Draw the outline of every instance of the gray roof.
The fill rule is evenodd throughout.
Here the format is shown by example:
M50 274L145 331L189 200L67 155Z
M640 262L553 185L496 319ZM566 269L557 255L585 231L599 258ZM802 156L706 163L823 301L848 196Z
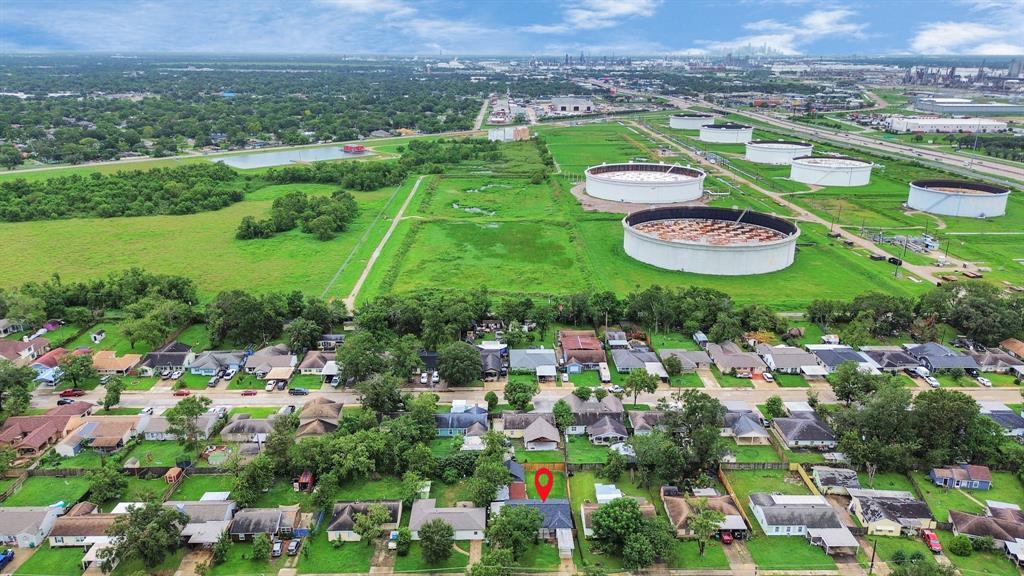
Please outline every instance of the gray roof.
M273 428L273 418L259 419L249 418L247 414L243 414L236 417L221 429L221 435L226 434L267 434L271 432Z
M802 348L790 346L778 346L774 347L766 344L759 344L756 349L758 354L764 357L770 356L774 364L776 369L797 369L803 366L816 365L816 357Z
M513 349L509 351L509 361L511 370L535 370L540 366L557 366L557 362L554 349Z
M504 463L509 472L516 481L523 482L525 479L525 471L523 466L514 460L508 459Z
M694 351L679 349L662 349L660 352L662 358L673 356L679 359L684 370L692 370L696 368L698 364L711 364L711 357L704 350Z
M503 411L502 418L505 430L524 430L537 419L543 419L554 426L554 416L550 413L527 413L512 411Z
M189 369L225 369L232 365L241 365L245 357L244 351L207 351L199 354L191 364Z
M481 367L483 371L499 371L502 367L502 362L500 350L492 349L480 349L479 351L481 359Z
M658 411L629 411L628 413L631 425L635 431L649 431L653 430L657 427L664 416L664 412Z
M584 401L574 394L569 394L563 398L568 404L574 416L574 426L588 426L596 422L605 416L610 416L614 419L621 420L623 416L624 410L621 400L612 395L608 395L599 401L593 397L588 400Z
M919 365L919 361L908 353L898 350L870 350L863 352L871 359L882 369L895 369L907 367L915 367Z
M752 411L727 411L724 417L724 426L732 429L733 436L738 437L743 437L756 436L767 437L768 433L762 424L760 416Z
M619 421L605 416L594 423L587 426L587 434L591 436L597 436L616 435L624 437L628 435L625 426Z
M808 528L826 529L831 528L843 528L844 526L832 506L825 501L818 503L803 502L797 503L776 503L773 495L765 493L751 493L750 498L751 504L760 507L768 526L804 526Z
M390 514L390 523L394 524L399 522L401 513L401 501L378 501L376 502L339 502L334 505L330 519L326 529L329 531L351 531L354 527L356 514L367 514L370 506L376 504L382 505L387 509Z
M566 499L549 499L545 501L537 500L509 500L502 505L515 506L526 506L539 510L543 516L541 527L547 529L573 528L573 523L570 502Z
M523 438L524 442L531 442L539 440L548 440L557 442L560 437L557 427L544 418L536 418L524 431Z
M409 530L418 531L426 522L436 519L440 519L447 523L455 530L468 530L483 531L486 527L486 508L437 508L435 499L421 499L414 501L410 515Z
M236 508L236 503L231 500L221 500L219 501L166 501L163 505L167 507L172 507L188 515L190 523L198 523L218 521L223 521L225 517L229 519Z
M623 370L644 369L646 362L660 362L656 354L652 352L639 352L634 350L620 349L613 349L611 352L613 362L618 370Z
M465 412L459 413L453 413L448 412L444 413L435 413L435 428L469 429L473 424L479 424L487 428L488 420L486 412L481 414Z
M274 534L278 532L281 522L283 513L281 509L253 508L240 510L235 516L228 532L232 534L257 534L261 533Z
M43 521L52 509L48 507L0 507L0 535L8 536L12 536L23 533L30 533L35 534L39 529Z
M826 349L814 350L814 354L822 364L830 368L835 368L846 362L854 362L859 364L866 361L865 356L851 348L835 348L833 349Z
M165 416L151 416L143 432L148 434L153 433L166 433L169 428L169 422ZM200 431L208 431L218 417L215 413L206 412L198 417L197 422Z
M997 411L983 412L981 414L993 420L1005 430L1010 431L1020 429L1024 429L1024 418L1010 409Z
M979 366L992 368L1003 369L1011 367L1024 365L1024 361L998 350L988 350L984 352L968 352L968 355L972 357Z
M835 468L824 466L813 466L812 470L817 476L818 486L827 487L860 488L860 483L856 471L842 468Z
M283 344L277 344L272 346L268 346L261 349L252 354L246 361L246 368L261 372L265 372L277 367L291 367L295 365L295 356L292 355L287 345Z
M773 423L788 442L804 441L836 441L835 436L831 429L823 422L819 419L815 417L803 417L799 418L774 418Z
M734 342L727 342L721 344L709 343L706 348L709 355L719 368L728 371L736 369L761 370L765 369L766 365L762 359L756 354L742 351Z
M172 342L161 349L146 354L141 365L149 367L167 366L170 367L183 367L191 351L191 347L186 344L178 342Z
M907 345L907 352L926 363L934 370L955 368L978 369L978 365L972 357L948 348L940 344L931 342L915 345Z
M921 520L931 520L933 517L927 504L923 501L917 499L907 492L878 490L866 490L850 489L850 496L860 502L862 515L869 523L884 520L890 520L906 526L914 526L919 524Z

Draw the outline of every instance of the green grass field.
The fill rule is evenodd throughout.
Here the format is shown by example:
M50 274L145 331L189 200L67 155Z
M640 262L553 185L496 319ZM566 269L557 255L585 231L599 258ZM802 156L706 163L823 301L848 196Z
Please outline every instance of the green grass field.
M454 550L448 559L435 564L429 564L423 558L421 544L417 541L413 541L409 553L405 556L396 556L394 567L394 572L458 572L463 571L468 563L469 542L456 541L455 546L465 552Z
M205 492L229 492L233 489L235 482L235 477L230 475L218 475L199 474L187 476L172 495L172 499L186 501L199 501Z
M781 462L781 459L772 446L768 445L739 445L733 440L729 440L728 445L728 451L735 456L737 463L763 462Z
M51 548L48 542L32 553L31 557L14 572L18 576L80 576L82 572L81 567L81 561L85 553L82 547L65 547ZM27 551L16 551L16 554L25 554Z
M313 537L304 539L302 546L307 548L309 552L301 551L299 564L297 568L299 574L361 573L369 572L374 547L364 542L351 542L341 543L336 547L333 543L328 541L326 531L322 530Z
M1019 571L1004 554L997 552L979 552L975 551L969 556L959 556L955 554L944 552L946 556L962 574L974 576L1019 576ZM940 530L936 532L943 546L944 550L948 549L953 536L952 532Z
M89 481L84 476L74 477L56 477L34 476L27 479L18 490L4 501L4 506L12 507L23 506L48 506L62 500L69 507L80 500L89 489Z
M569 438L568 453L568 463L581 464L593 463L602 464L607 461L608 451L608 446L592 444L585 436L573 436Z
M266 562L262 561L255 561L250 558L252 547L251 542L241 542L232 544L223 563L218 564L212 567L208 573L212 576L236 576L266 574L276 574L283 567L287 557L283 555L278 558L273 558Z
M95 351L104 350L113 350L119 357L128 354L144 354L152 350L152 346L143 342L134 342L134 348L122 333L117 322L100 322L65 346L65 348L72 349L83 347L88 347ZM90 336L100 330L105 330L105 336L98 344L94 344Z

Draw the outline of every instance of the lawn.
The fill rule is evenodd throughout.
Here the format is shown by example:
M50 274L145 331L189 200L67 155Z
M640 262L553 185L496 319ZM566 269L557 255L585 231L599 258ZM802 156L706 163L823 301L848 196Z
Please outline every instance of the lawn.
M936 532L943 546L944 554L962 574L1000 576L1019 576L1020 572L1016 568L1004 554L995 552L984 553L975 551L969 556L959 556L948 551L950 542L954 536L952 532L937 530Z
M321 376L313 374L298 374L291 379L288 384L288 388L305 388L312 391L318 390L323 386L323 381Z
M97 411L93 414L99 416L116 415L137 415L141 412L139 408L112 408L108 410L102 408Z
M84 476L63 478L55 477L34 476L27 479L17 491L4 501L3 505L8 507L23 506L48 506L62 501L69 507L80 500L89 489L89 482Z
M16 572L16 576L80 576L82 572L81 567L81 561L85 553L82 547L67 547L51 548L47 540ZM18 550L15 554L24 554L27 552Z
M456 502L473 500L470 492L467 480L463 479L455 484L448 484L440 480L433 480L431 483L429 497L435 499L437 507L453 507Z
M914 487L911 481L906 475L893 472L887 472L877 473L874 477L873 483L869 480L868 475L864 472L858 472L858 478L862 487L883 490L896 490L909 492L916 495L917 491Z
M64 346L69 350L81 347L88 347L95 351L102 350L112 350L119 356L127 354L144 354L152 350L152 345L139 341L132 347L131 343L122 333L118 324L109 321L99 323L87 330L71 342ZM91 339L91 335L99 330L105 330L107 336L98 344L94 344ZM0 227L0 236L4 228ZM41 221L35 224L43 224Z
M556 572L560 562L557 546L546 542L541 542L533 545L525 551L521 558L517 560L513 571L521 570L528 571L533 571Z
M378 480L361 479L345 482L335 495L337 501L359 501L399 499L403 498L402 481L397 477L385 477Z
M835 561L820 548L810 545L803 536L770 536L758 535L746 541L746 546L758 568L762 570L835 570Z
M704 386L703 382L700 377L696 372L686 372L670 378L670 387L695 388L700 388Z
M457 550L453 550L452 555L446 560L436 564L427 564L422 557L422 551L419 541L413 541L407 556L396 556L394 567L394 572L459 572L464 570L468 563L469 542L456 541L454 545L467 553L461 553Z
M731 375L721 373L719 369L712 364L711 369L714 378L722 388L753 388L754 386L752 379L748 378L741 378Z
M77 455L70 457L63 457L59 455L54 451L49 452L40 462L40 467L53 469L56 468L82 468L89 469L101 467L105 459L99 453L93 450L87 448L80 451Z
M228 418L230 419L239 414L248 414L253 419L264 419L277 413L280 409L280 407L250 406L239 406L231 409L228 414Z
M562 472L552 471L552 486L547 498L562 499L566 498L566 477ZM534 474L527 472L525 481L527 496L530 499L539 499L539 495L536 486L536 479Z
M580 515L580 506L586 502L596 502L595 483L608 483L597 477L593 471L576 472L569 480L569 490L571 497L571 505L575 526L582 526L582 521ZM647 488L636 485L627 475L623 475L615 484L623 494L643 498L655 505L656 510L659 515L664 514L657 485ZM583 563L602 566L611 571L616 571L622 567L622 560L618 557L600 554L591 548L591 543L585 538L581 537L577 540L579 553Z
M434 438L428 445L432 453L435 458L442 458L456 452L455 438Z
M711 541L706 544L704 556L700 555L698 542L694 540L680 540L674 542L672 559L668 564L668 569L726 569L730 567L721 543L717 541Z
M992 471L993 480L991 488L986 492L982 492L981 496L975 495L976 498L983 501L988 499L1016 504L1024 509L1024 486L1018 477L1011 473L1003 471Z
M123 377L122 380L125 390L140 391L148 391L158 382L159 378L157 377Z
M812 450L791 450L787 448L783 448L783 452L786 458L790 462L816 464L822 464L826 463L823 453Z
M949 489L937 486L922 472L913 472L912 476L922 495L936 520L942 522L949 522L949 513L951 509L969 513L983 513L984 508L973 501L957 489ZM974 491L973 496L980 501L991 497L984 491Z
M876 554L876 561L889 562L896 551L902 550L907 557L916 552L920 552L928 563L935 564L934 554L928 548L920 538L892 537L869 537Z
M568 451L568 462L574 464L587 464L591 463L602 464L607 461L608 451L608 447L603 445L597 445L593 444L584 436L571 436L569 440Z
M779 387L786 388L804 388L809 387L809 384L803 376L796 374L787 374L775 373L773 375L775 380Z
M54 330L49 331L42 336L48 340L51 348L55 348L61 346L63 342L72 338L81 330L81 327L73 324L65 324ZM32 332L18 332L2 337L3 339L14 340L20 340L26 336L30 336Z
M169 555L159 564L152 568L145 567L144 563L140 560L132 560L119 564L111 573L112 576L131 576L139 574L147 574L147 576L171 576L176 572L185 554L185 548L177 548L175 552Z
M172 496L173 500L190 501L199 501L205 492L229 492L234 488L235 480L235 476L229 475L218 475L199 474L195 475L188 475L182 482Z
M308 550L300 550L299 562L297 568L299 574L359 573L369 573L374 547L362 542L347 542L336 546L327 539L327 534L325 530L321 530L315 536L304 539L302 546Z
M174 466L178 461L191 460L195 466L203 467L210 465L204 460L198 459L196 453L187 453L184 447L175 441L154 441L144 440L135 445L124 459L137 458L142 466Z
M564 458L563 454L560 450L546 451L527 451L523 445L521 440L513 441L516 460L522 463L542 463L563 462Z
M782 462L780 457L771 445L740 445L731 439L727 442L728 451L734 455L737 463L766 462Z
M213 566L208 573L211 576L222 576L265 575L277 574L284 566L287 556L283 555L268 562L249 560L253 545L249 542L232 544L223 563Z
M810 495L811 493L807 487L797 475L788 471L780 470L727 470L725 473L735 493L735 497L744 508L749 518L753 518L749 505L749 495L756 492L775 493L790 495ZM761 533L760 527L755 523L753 527L755 533Z

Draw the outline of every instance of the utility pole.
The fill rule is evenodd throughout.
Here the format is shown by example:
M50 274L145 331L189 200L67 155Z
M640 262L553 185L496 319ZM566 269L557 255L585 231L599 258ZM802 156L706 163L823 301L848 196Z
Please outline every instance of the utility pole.
M903 249L900 260L900 264L896 268L894 271L894 278L897 278L899 269L903 266L903 262L905 258L908 243L904 237Z
M875 559L876 554L875 541L872 541L872 553L869 570L868 576L872 576Z

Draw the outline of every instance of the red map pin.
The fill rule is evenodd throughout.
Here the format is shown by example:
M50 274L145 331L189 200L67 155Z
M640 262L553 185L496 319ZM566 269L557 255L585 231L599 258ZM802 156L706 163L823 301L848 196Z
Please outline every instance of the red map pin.
M543 503L547 498L553 486L553 476L551 471L546 468L539 468L535 473L534 481L536 489ZM541 481L542 477L546 477L546 483L542 484Z

